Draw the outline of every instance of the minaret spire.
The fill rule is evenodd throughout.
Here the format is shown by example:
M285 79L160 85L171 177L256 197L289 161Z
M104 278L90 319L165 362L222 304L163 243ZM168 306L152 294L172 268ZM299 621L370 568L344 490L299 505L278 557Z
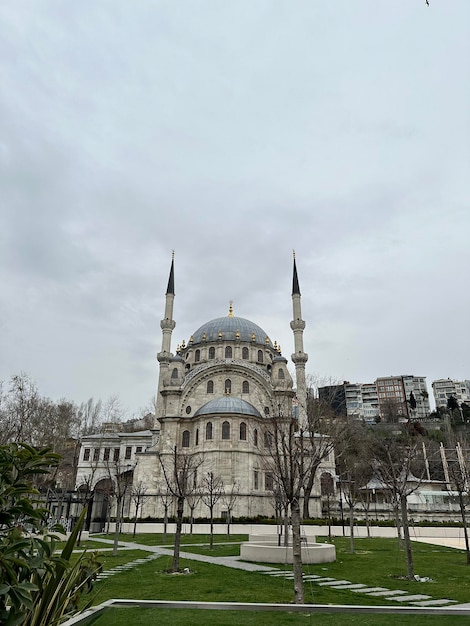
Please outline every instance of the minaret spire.
M162 417L164 412L163 399L161 392L163 388L163 380L168 370L170 360L173 356L171 352L171 340L172 332L176 325L173 319L173 308L175 295L174 282L174 250L173 252L165 300L165 306L164 319L161 320L160 325L162 332L162 345L161 350L157 355L157 359L160 364L156 406L157 418Z
M303 341L303 332L305 328L305 321L302 320L301 307L301 297L295 257L295 252L293 252L293 284L292 291L293 313L293 319L290 325L294 335L294 352L291 357L296 369L296 384L297 390L296 392L299 405L299 422L306 425L307 419L307 390L305 372L305 365L308 359L308 355L304 352Z
M172 259L169 277L166 295L170 294L175 295L174 284L174 251L172 251Z

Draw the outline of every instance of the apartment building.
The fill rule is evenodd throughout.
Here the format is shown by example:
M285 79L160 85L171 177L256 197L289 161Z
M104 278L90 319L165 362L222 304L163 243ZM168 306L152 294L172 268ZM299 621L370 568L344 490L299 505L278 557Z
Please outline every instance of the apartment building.
M447 407L447 400L452 396L457 400L460 406L463 402L470 404L470 380L458 381L448 378L446 379L440 379L433 382L432 385L435 402L437 408L442 407Z

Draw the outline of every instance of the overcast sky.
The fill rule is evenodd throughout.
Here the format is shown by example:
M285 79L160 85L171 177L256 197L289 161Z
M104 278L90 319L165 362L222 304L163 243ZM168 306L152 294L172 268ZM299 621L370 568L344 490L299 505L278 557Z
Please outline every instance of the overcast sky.
M309 373L323 379L371 382L379 376L406 374L427 376L429 392L435 378L470 379L470 65L470 0L399 0L167 0L79 0L0 0L0 380L25 370L34 379L43 395L80 401L118 395L131 414L149 402L155 392L164 300L172 249L175 253L176 300L172 350L206 321L227 314L229 300L234 300L234 313L260 324L290 360L292 349L292 249L296 249Z

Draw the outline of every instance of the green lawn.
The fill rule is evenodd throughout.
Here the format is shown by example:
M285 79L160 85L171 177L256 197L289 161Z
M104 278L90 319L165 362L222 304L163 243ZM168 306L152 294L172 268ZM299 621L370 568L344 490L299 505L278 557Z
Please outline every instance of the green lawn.
M165 556L113 575L95 585L93 605L112 598L156 599L167 600L194 600L214 602L265 602L288 603L293 600L293 581L254 572L246 572L206 563L182 559L180 568L189 567L191 574L166 574L171 564L171 556ZM340 537L334 540L337 551L337 561L330 564L304 566L305 574L319 574L349 581L428 595L434 598L447 598L462 602L470 602L470 570L465 563L465 555L461 551L424 544L413 543L416 574L433 578L430 582L422 583L408 581L402 578L406 571L404 556L394 539L356 539L356 554L349 554L349 539ZM407 616L373 615L369 616L336 614L307 616L302 614L217 611L199 611L151 609L114 609L98 619L98 626L125 625L150 625L207 624L268 624L272 625L308 623L340 625L347 624L414 624L463 624L463 618L453 617ZM389 600L374 598L344 590L335 590L306 582L306 602L320 604L336 604L399 605ZM196 551L217 556L239 554L239 544L226 545L227 537L220 536L212 551L208 545L208 536L185 536L186 543L204 543L203 547L185 545L184 552ZM100 558L105 570L146 555L145 551L127 550L115 557L105 552ZM141 534L138 542L158 544L158 536L149 535L147 539ZM233 537L234 542L240 542L240 537Z

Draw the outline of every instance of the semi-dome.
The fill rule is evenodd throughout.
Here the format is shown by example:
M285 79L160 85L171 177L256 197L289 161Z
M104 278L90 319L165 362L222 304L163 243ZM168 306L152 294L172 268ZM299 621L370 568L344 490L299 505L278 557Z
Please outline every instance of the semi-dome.
M259 411L250 403L242 399L230 396L223 396L209 401L196 411L195 416L214 414L222 414L233 413L256 416L257 417L261 417Z
M268 337L268 343L266 343L267 333L255 323L243 318L229 315L229 316L217 318L202 325L192 336L192 345L199 344L204 341L211 342L221 339L224 341L232 341L239 340L245 342L253 342L259 344L267 345L273 349L272 341Z

